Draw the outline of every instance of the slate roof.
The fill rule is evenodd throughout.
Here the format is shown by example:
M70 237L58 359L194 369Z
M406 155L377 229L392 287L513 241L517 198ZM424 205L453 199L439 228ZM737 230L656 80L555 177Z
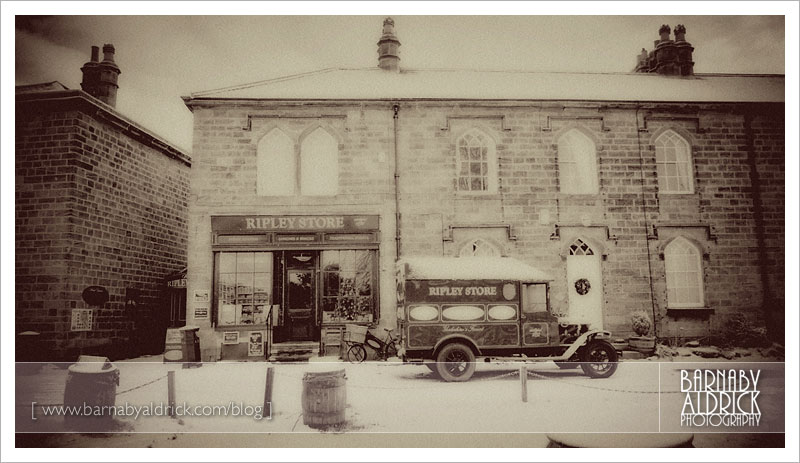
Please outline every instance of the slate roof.
M684 102L781 103L785 100L784 75L699 74L689 77L680 77L643 73L577 73L453 70L405 70L393 72L377 68L361 69L332 68L220 89L191 93L184 101L211 99L367 100L414 99L493 100L548 100Z

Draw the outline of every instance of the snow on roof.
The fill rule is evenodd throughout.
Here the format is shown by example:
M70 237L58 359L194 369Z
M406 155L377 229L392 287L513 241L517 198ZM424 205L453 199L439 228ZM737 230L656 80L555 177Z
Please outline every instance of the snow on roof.
M368 99L412 99L554 100L655 101L678 102L690 101L707 102L784 102L784 75L770 75L697 74L688 78L645 73L576 73L452 70L406 70L391 72L377 68L361 69L333 68L220 89L194 93L185 99Z
M57 81L53 81L51 82L47 82L34 84L24 85L19 85L15 87L15 93L41 92L48 91L55 91L70 90L65 85Z
M554 280L548 274L538 269L516 259L508 257L406 257L398 260L398 265L407 264L406 279L480 279L503 280L517 280L525 282L546 282Z

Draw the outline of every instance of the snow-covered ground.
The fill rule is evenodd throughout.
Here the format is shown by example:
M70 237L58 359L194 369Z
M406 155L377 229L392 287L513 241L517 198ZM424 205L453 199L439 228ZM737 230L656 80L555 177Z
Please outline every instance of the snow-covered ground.
M108 431L120 434L104 434L116 440L132 439L137 443L151 433L163 433L184 440L193 433L424 433L528 433L543 446L548 442L543 433L658 432L660 415L662 430L683 403L676 374L679 364L644 361L623 362L611 379L589 379L579 370L561 370L551 362L528 364L527 402L522 402L519 364L479 364L475 376L467 383L444 383L425 366L388 362L356 364L342 363L333 358L316 358L314 362L297 364L270 364L258 362L208 363L196 368L184 368L176 364L164 364L158 356L114 363L121 371L115 406L154 407L168 402L167 371L175 371L175 404L196 407L193 417L141 416L118 417ZM42 404L61 404L67 375L65 366L47 364L35 375L17 375L17 431L54 432L66 431L63 417L45 417L40 406L35 411L37 420L31 420L31 402ZM329 371L345 369L347 404L344 424L321 431L304 425L302 413L303 374L310 371ZM259 420L252 416L263 403L267 367L274 368L271 418ZM782 407L782 368L771 368L764 382ZM100 445L97 438L76 439L74 434L60 436L62 445ZM225 412L217 411L205 416L214 407L241 407L242 416L223 416ZM723 441L718 437L699 436L695 443ZM771 414L779 409L775 404L768 409ZM724 368L741 368L732 362ZM674 362L698 359L683 357Z

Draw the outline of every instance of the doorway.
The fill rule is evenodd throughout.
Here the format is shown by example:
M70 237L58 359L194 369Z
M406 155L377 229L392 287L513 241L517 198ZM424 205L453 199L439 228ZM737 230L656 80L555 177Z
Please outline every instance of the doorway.
M579 238L571 244L567 258L567 286L569 307L568 312L568 317L571 323L589 324L591 329L603 329L603 314L602 310L604 297L603 292L602 265L601 258L588 243Z
M319 253L311 251L286 253L285 282L285 294L284 331L285 339L291 341L310 341L319 339L318 313L317 306L317 262Z

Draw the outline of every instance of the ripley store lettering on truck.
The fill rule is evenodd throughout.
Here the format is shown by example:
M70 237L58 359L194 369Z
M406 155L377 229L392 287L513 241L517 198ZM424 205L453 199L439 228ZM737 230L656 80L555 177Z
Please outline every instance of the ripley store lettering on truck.
M411 283L405 289L407 300L418 302L450 302L455 303L478 302L506 302L518 299L517 282L494 280L490 281L472 280L418 280ZM504 286L510 286L507 290Z
M470 295L481 296L485 295L489 296L493 296L497 295L497 287L429 287L429 295L434 296L459 296L463 295L470 296Z

